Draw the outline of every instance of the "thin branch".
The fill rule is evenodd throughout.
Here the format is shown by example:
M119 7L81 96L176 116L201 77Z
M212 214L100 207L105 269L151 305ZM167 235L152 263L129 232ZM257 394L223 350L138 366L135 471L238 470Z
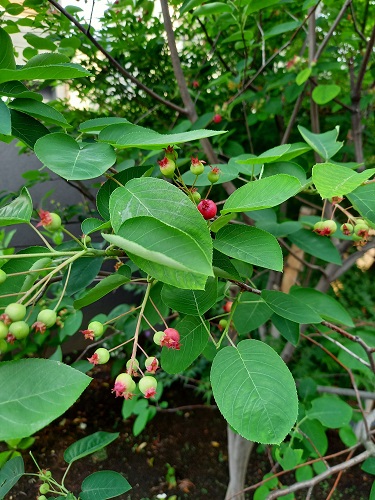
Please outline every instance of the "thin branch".
M198 17L197 20L202 30L205 35L207 41L210 45L212 50L211 49L211 53L216 53L216 55L222 64L225 70L230 73L234 75L234 72L223 58L217 49L216 42L217 44L218 36L217 36L215 40L212 39L208 33L205 25Z
M341 343L327 335L324 334L320 332L320 335L331 342L338 346L341 349L346 352L352 357L359 361L360 363L369 368L371 368L370 363L367 362L360 357Z
M280 490L276 490L272 492L268 495L267 500L273 500L280 497L285 496L291 493L304 489L313 487L331 475L350 468L362 462L372 455L371 452L366 450L353 458L349 460L332 467L331 467L322 473L309 480L295 483L287 488Z
M325 269L320 266L312 264L308 262L304 259L298 256L291 248L282 238L278 238L279 243L285 248L287 249L290 254L307 267L311 269L320 271L321 273L325 275L326 274Z
M358 25L354 8L352 2L350 5L351 12L354 28L357 33L362 40L367 44L367 40L365 36L361 30L360 29Z
M370 39L367 43L366 51L362 61L354 91L354 97L360 96L362 84L366 71L369 60L372 53L375 42L375 23L370 38Z
M145 85L131 74L96 40L84 26L80 23L55 0L47 0L78 28L91 42L108 60L113 67L123 76L135 84L138 88L143 90L149 95L166 106L180 113L185 115L187 114L187 110L165 99L161 96Z
M290 118L282 139L281 144L286 144L289 139L290 135L296 119L298 115L303 99L305 94L306 84L303 90L298 97L294 106L292 114Z
M328 32L320 45L317 50L315 56L315 57L317 61L325 48L338 25L345 13L347 9L352 2L352 0L346 0L337 16L335 20L332 24Z

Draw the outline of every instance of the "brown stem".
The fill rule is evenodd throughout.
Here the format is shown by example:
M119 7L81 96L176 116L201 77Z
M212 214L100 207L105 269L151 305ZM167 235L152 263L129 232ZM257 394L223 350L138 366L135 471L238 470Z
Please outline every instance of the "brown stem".
M123 76L135 84L138 88L143 90L149 95L166 106L180 113L185 115L187 114L187 110L165 99L161 96L145 85L131 74L100 44L82 24L81 24L55 0L47 0L78 28L91 42L108 60L113 67Z

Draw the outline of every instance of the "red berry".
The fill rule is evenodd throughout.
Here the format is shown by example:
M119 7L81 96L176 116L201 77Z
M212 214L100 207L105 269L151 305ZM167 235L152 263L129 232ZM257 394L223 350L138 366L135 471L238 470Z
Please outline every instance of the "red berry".
M232 310L231 309L233 303L232 301L228 301L224 304L223 309L224 311L228 313Z
M197 207L200 212L206 221L207 220L211 219L216 216L217 211L217 207L215 203L211 200L205 199L199 203Z
M199 82L196 80L194 80L192 84L194 88L198 88L199 86Z
M222 120L222 116L219 114L215 114L213 118L213 122L216 123L220 123Z

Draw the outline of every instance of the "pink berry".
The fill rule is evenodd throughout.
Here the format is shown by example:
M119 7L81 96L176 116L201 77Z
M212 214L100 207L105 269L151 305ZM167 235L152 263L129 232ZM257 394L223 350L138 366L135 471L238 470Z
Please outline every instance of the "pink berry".
M213 122L216 123L220 123L222 120L222 116L219 114L215 114L213 118Z
M179 350L180 348L180 336L179 332L175 329L171 328L167 328L164 332L164 336L162 338L160 342L161 347L166 347L172 349Z
M217 211L217 207L215 203L211 200L205 199L198 204L197 208L204 218L206 220L212 219L216 215Z
M145 364L146 370L148 373L155 373L158 368L159 364L159 363L156 357L149 357L145 360Z

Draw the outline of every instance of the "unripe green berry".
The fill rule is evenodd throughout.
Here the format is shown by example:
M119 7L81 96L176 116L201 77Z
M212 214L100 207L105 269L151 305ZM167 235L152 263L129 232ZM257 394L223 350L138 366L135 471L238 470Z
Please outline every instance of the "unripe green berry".
M166 334L162 331L159 331L154 334L153 339L154 343L158 345L161 345L161 340L164 336Z
M104 364L108 362L110 358L110 354L108 350L104 348L100 348L95 351L99 358L99 363L97 364Z
M209 182L213 184L214 183L218 182L218 181L220 177L220 172L219 168L215 167L213 168L212 168L207 177L208 177Z
M201 175L204 171L204 166L202 162L197 158L192 157L191 160L190 170L192 173L192 174L197 176Z
M193 201L197 204L201 201L201 196L199 192L198 191L194 191L192 194Z
M57 315L56 312L50 309L45 309L41 311L40 311L37 317L37 321L45 324L47 328L49 328L56 324Z
M115 380L115 384L121 384L125 387L127 392L133 393L134 392L136 388L136 384L132 378L128 373L122 373L117 376Z
M17 340L21 340L25 338L29 335L30 329L28 324L24 321L14 321L16 322L12 322L9 326L9 333L11 333Z
M64 238L64 233L61 231L55 231L52 236L52 238L53 242L57 245L59 245L63 242Z
M355 224L366 224L365 220L359 218L355 220Z
M228 323L229 322L225 319L221 319L219 322L220 328L221 326L224 330L227 327Z
M60 217L58 214L51 212L50 211L51 222L48 224L44 225L44 227L48 230L52 232L56 231L61 228L62 222Z
M343 223L340 228L343 233L344 234L348 236L352 234L354 229L352 224L348 223Z
M147 372L152 373L156 373L154 372L158 369L159 363L156 357L152 356L145 359L145 367L147 371Z
M4 322L0 321L0 339L5 339L8 333L8 327Z
M38 496L37 500L48 500L46 496L44 495L40 495L42 496Z
M0 270L0 284L4 283L7 278L7 274L1 269Z
M49 484L47 483L43 483L39 488L39 492L43 494L48 493L50 490Z
M139 381L138 385L139 389L141 392L146 398L153 397L156 393L157 384L157 380L152 376L145 376Z
M5 314L9 316L9 318L13 321L18 321L23 320L26 314L26 308L23 304L17 303L12 303L7 306L5 310Z
M354 233L359 236L363 237L367 233L368 233L369 228L367 224L363 223L359 224L357 223L354 228Z
M139 367L139 363L137 359L131 360L131 359L127 361L126 365L126 369L129 370L131 366L132 373L138 371Z
M7 352L8 344L4 339L0 339L0 355L5 353Z
M162 160L158 161L160 168L161 173L166 177L168 178L172 178L174 177L174 173L176 166L174 161L166 157L165 156Z
M92 330L94 334L95 339L98 339L103 335L104 331L104 326L101 322L97 321L91 321L88 326L88 330Z

